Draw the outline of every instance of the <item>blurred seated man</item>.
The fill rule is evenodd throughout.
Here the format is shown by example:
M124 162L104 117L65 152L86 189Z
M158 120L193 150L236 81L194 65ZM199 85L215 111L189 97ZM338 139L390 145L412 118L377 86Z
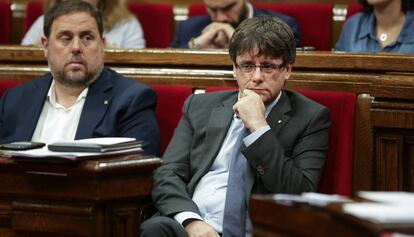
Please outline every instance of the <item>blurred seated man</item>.
M285 82L289 78L296 54L294 36L288 25L278 18L266 16L247 19L238 26L229 43L229 52L239 89L202 94L195 94L189 97L183 106L181 119L170 143L163 157L164 164L155 171L154 178L153 200L158 213L141 224L141 237L163 237L208 236L239 237L250 236L251 228L247 211L249 199L252 194L292 193L311 192L317 189L324 164L327 149L330 123L329 112L327 108L297 93L283 89Z
M42 43L51 72L33 81L7 91L0 100L0 143L5 143L17 141L36 141L48 143L59 140L69 140L96 137L132 137L144 141L143 148L147 154L159 155L159 134L154 109L156 105L155 92L146 86L127 78L104 66L104 45L102 16L96 8L88 2L80 0L72 0L58 3L46 12L44 24L44 35Z
M278 17L288 24L294 33L296 46L300 45L298 26L296 20L288 16L269 10L262 10L254 9L252 5L246 0L203 0L209 16L197 16L191 17L187 20L180 23L177 28L175 37L171 47L176 48L205 49L220 49L227 48L230 39L235 29L243 20L258 16L269 15Z

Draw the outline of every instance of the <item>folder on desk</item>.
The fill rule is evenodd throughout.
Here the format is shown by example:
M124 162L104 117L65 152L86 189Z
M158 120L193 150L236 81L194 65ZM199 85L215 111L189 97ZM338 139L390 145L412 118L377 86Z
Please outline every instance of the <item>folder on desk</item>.
M49 145L42 148L22 151L2 151L1 155L11 158L16 161L29 162L61 162L76 161L88 159L92 159L104 156L127 154L142 154L141 142L135 140L135 138L94 138L90 139L87 139L57 143L53 143L53 150L48 149Z
M137 148L142 148L142 142L138 141L134 138L116 137L105 137L101 138L94 138L69 141L58 142L52 143L47 146L50 151L61 152L107 152L123 150Z

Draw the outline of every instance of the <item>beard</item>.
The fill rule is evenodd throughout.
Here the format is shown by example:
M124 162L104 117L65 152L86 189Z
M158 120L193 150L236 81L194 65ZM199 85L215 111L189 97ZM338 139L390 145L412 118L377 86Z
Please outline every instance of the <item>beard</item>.
M86 71L85 73L80 70L72 70L68 71L62 70L54 70L54 67L51 65L49 65L53 76L53 79L57 81L63 85L72 88L85 88L89 86L93 81L95 81L101 72L103 68L103 65L100 65L93 70L88 70L88 65L84 62L83 62L85 69L86 67Z

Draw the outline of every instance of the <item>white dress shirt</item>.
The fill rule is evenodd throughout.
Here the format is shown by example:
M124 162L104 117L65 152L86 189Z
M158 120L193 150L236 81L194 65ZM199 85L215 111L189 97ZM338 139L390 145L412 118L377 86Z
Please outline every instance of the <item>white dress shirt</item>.
M32 137L32 141L44 142L45 143L50 143L58 141L74 140L79 122L82 110L87 96L88 88L85 88L78 97L74 104L70 107L66 108L58 103L56 100L55 85L53 80L48 92L42 111L38 120L35 131Z

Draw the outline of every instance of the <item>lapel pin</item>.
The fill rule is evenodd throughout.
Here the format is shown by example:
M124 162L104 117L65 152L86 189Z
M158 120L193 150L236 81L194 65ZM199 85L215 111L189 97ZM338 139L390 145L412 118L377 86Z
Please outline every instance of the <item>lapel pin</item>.
M108 100L105 100L104 103L106 106L108 104Z
M277 123L280 124L282 123L282 120L278 120Z

